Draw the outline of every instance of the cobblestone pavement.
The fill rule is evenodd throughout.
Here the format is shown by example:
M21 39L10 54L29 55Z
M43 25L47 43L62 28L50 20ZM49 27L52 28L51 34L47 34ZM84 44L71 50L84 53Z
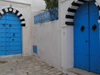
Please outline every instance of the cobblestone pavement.
M41 61L35 56L30 56L32 57L26 56L28 57L24 56L26 57L21 56L17 56L17 57L4 58L0 58L0 75L68 75L66 74L65 74L53 67L52 67Z

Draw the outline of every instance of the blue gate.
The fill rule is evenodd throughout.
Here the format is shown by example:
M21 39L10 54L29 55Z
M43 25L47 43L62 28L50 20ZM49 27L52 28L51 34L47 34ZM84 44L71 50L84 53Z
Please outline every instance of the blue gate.
M87 2L79 7L77 11L74 18L74 26L75 24L74 29L74 65L75 67L83 69L89 71L93 72L100 73L100 50L99 46L100 48L99 44L100 46L99 41L99 32L100 28L99 30L100 27L98 22L99 16L99 10L94 3L95 2L89 1L91 2Z
M22 32L20 19L14 14L12 13L7 13L3 15L0 19L0 56L5 55L9 55L22 54Z

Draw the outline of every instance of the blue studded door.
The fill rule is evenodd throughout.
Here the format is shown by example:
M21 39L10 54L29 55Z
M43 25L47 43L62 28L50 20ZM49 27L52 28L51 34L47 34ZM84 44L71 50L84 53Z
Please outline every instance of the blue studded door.
M7 13L3 15L2 15L0 19L0 56L5 55L9 55L22 54L22 32L20 19L14 14L12 13Z
M89 53L90 57L90 71L93 72L100 73L100 47L99 49L100 45L99 43L100 39L99 41L100 36L99 38L100 32L99 34L100 28L99 30L100 27L98 22L99 16L99 10L93 2L90 2L89 5L89 14L90 12L89 16L90 22L89 23L90 27L89 25L90 29L90 52L89 50L90 54Z
M74 21L74 26L75 24L74 29L74 67L80 68L85 70L97 73L100 73L100 41L99 43L100 39L100 35L99 37L100 33L99 34L100 30L100 27L98 22L99 16L99 10L95 4L93 3L95 2L89 1L91 2L87 2L79 7L75 14Z

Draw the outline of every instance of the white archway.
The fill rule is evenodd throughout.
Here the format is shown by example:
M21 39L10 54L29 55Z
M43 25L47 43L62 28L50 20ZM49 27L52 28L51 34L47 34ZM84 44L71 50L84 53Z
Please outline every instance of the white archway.
M86 2L91 1L91 0L74 0L69 7L67 11L68 11L68 15L67 13L66 18L68 21L65 22L66 25L74 26L74 21L73 23L74 16L77 10L80 6ZM100 23L100 8L99 5L100 7L99 3L100 1L98 0L95 1L96 0L92 0L92 1L96 2L95 3L99 10L99 18L98 22Z
M5 8L0 11L0 17L4 14L8 12L13 13L19 18L21 22L21 26L25 26L25 20L22 14L17 10L11 7L7 8Z

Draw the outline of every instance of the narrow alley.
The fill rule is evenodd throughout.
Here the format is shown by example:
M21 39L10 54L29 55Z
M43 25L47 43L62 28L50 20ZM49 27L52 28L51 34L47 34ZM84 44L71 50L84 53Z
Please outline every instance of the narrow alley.
M35 56L25 56L27 57L19 56L15 56L13 57L2 57L2 59L0 59L0 75L68 75L66 74L65 74L53 67L48 65L40 60Z

